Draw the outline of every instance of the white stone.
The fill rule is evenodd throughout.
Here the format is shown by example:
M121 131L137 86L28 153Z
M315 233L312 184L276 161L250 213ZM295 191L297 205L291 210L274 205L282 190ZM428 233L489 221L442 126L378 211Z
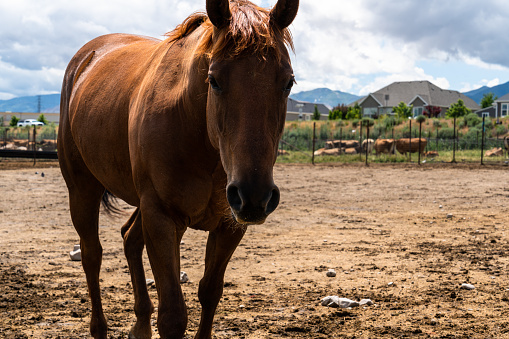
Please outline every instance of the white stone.
M146 285L149 286L153 285L155 282L153 279L146 279Z
M461 286L461 289L471 290L475 289L475 286L471 284L465 283L464 282Z
M449 219L451 219L453 216L453 214L450 213L445 216Z
M327 296L321 300L321 305L324 306L336 308L342 308L357 307L360 305L359 302L351 300L347 298L341 298L337 296Z
M81 261L81 252L80 245L74 245L74 249L69 253L71 261Z
M363 305L369 306L373 305L373 301L372 303L371 299L362 299L359 301L359 305L361 306L365 306Z
M180 283L185 283L189 282L189 278L187 274L185 273L187 272L181 271L180 274Z

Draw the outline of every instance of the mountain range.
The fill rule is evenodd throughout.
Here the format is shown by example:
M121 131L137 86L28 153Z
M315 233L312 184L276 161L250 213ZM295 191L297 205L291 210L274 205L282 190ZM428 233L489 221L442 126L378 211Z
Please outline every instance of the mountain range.
M59 112L60 98L60 94L51 94L49 95L28 96L18 97L7 100L0 100L0 112L15 112L26 113L31 112L52 113ZM39 98L40 100L40 108L39 105Z
M52 94L48 95L28 96L14 98L7 100L0 100L0 112L19 112L23 113L30 112L52 113L59 112L60 94ZM340 104L349 104L361 98L362 97L353 94L339 91L335 91L327 88L319 88L314 90L298 92L289 96L296 100L314 103L322 103L332 108ZM484 95L491 92L499 98L509 93L509 82L491 87L484 86L475 90L463 93L479 104Z
M334 91L330 89L326 88L320 88L308 91L304 91L294 94L289 97L296 100L314 103L321 103L329 106L332 108L340 104L348 104L357 100L362 97L356 95L344 92L338 91Z
M506 83L491 87L484 86L478 89L463 93L464 94L472 99L479 104L480 104L481 101L485 93L486 94L492 92L496 97L500 98L508 93L509 93L509 82L506 82Z

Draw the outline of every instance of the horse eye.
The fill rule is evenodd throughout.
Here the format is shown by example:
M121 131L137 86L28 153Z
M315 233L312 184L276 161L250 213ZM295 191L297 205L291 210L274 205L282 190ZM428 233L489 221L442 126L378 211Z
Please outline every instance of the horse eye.
M209 75L208 78L209 83L212 88L213 89L219 91L221 90L221 88L214 77L211 75Z
M285 88L284 91L286 92L290 92L295 82L295 78L296 77L292 76L289 82Z

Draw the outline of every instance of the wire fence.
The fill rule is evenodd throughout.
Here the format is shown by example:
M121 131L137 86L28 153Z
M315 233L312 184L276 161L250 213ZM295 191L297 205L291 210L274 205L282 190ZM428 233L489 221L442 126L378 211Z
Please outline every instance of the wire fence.
M356 126L345 126L323 123L319 124L315 123L295 125L287 124L280 143L278 162L363 162L367 163L394 162L416 162L420 164L433 162L450 163L461 162L508 165L508 159L507 146L504 142L508 132L499 135L496 131L501 130L490 126L489 132L484 118L478 128L460 129L460 125L454 121L453 127L439 127L428 124L424 127L416 123L412 127L412 121L396 126L389 126L385 128L375 125L369 126L369 122L362 126L362 122ZM362 144L368 139L373 140L373 144L377 139L392 139L396 140L405 139L414 144L415 149L403 155L397 149L393 153L377 155L373 148L368 145L363 148ZM418 152L417 144L419 139L419 134L423 141L422 152ZM349 142L352 146L349 150L345 147Z
M36 151L57 152L57 131L55 125L49 125L47 126L31 126L16 128L0 128L0 149L4 150L31 151Z
M306 163L325 162L363 162L367 163L408 162L419 162L419 164L434 162L448 163L461 162L508 165L508 146L503 142L509 133L499 134L492 131L505 130L487 126L483 118L482 128L476 128L460 131L460 124L451 128L446 126L440 127L428 124L423 127L410 120L406 123L389 125L380 123L372 125L367 121L364 126L362 121L357 125L343 126L341 122L323 123L287 123L279 147L279 162L302 162ZM51 152L57 152L57 129L55 125L38 127L8 128L0 128L0 152L0 159L5 152L16 151L12 156L24 151L29 151L33 153L35 158L38 153ZM407 139L416 146L420 136L426 142L420 153L416 149L403 155L397 150L389 154L377 155L373 148L368 146L363 148L362 143L369 139L375 141L379 139ZM53 158L57 155L47 153ZM316 152L324 149L328 152ZM352 147L348 148L348 141Z

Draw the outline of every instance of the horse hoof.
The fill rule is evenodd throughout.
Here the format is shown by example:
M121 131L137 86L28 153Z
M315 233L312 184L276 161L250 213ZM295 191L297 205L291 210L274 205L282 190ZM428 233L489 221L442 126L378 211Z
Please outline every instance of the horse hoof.
M136 335L132 332L134 332L134 327L136 326L133 326L133 327L129 332L128 338L131 339L148 339L152 338L152 334L151 331L148 333L142 334L138 333L138 335Z

